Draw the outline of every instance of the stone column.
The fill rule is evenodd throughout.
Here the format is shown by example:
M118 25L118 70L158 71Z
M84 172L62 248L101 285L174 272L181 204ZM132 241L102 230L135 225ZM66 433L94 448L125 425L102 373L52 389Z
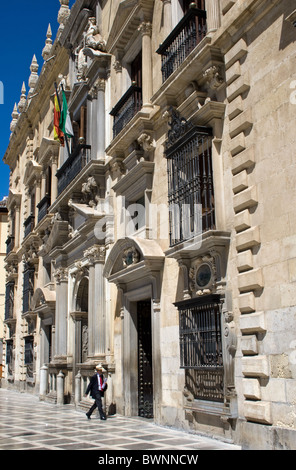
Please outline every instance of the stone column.
M67 352L67 322L68 300L68 270L65 268L60 268L55 272L56 282L56 308L55 331L55 360L60 361L66 360Z
M41 200L45 197L46 193L46 174L45 169L42 173L41 186Z
M15 236L15 248L17 248L19 247L20 239L20 207L21 206L17 205L15 207L15 233L13 234L11 234Z
M161 0L163 4L163 17L164 21L163 30L164 39L169 35L172 30L172 17L171 4L171 0Z
M150 101L153 93L152 78L152 51L151 42L152 26L150 22L144 22L140 25L139 30L142 35L142 85L143 107L146 108L151 108L152 106Z
M48 387L48 368L46 365L42 365L44 366L40 369L40 398L41 400L44 399L47 393Z
M220 26L221 24L221 20L220 1L218 0L207 0L206 4L207 14L207 27L208 33L216 31Z
M75 403L78 404L81 400L81 375L80 371L79 371L75 378Z
M105 108L105 79L99 79L96 81L97 99L97 103L96 116L97 126L94 135L96 135L96 139L97 159L104 159L105 157Z
M52 175L51 180L51 204L56 200L57 196L57 179L56 175L57 171L58 158L57 156L53 156L52 158L51 167L51 171Z
M84 253L84 256L88 258L89 262L89 299L88 322L89 339L88 340L88 353L89 357L105 356L106 333L105 316L105 295L103 271L105 259L105 247L99 245L95 245Z
M123 54L122 51L117 51L116 55L116 59L113 65L113 67L116 73L116 100L114 101L119 101L122 95L122 58Z
M37 224L38 218L38 214L39 210L37 206L37 205L41 200L41 176L38 176L36 180L36 191L35 208L35 224Z

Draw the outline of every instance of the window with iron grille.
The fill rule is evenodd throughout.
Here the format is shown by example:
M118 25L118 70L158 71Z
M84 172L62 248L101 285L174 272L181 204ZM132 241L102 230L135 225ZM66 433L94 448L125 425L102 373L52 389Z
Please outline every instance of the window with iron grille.
M223 401L223 379L224 375L222 349L221 326L221 307L220 298L217 294L197 299L177 303L179 315L180 351L181 368L186 369L186 384L191 390L195 398L214 401Z
M193 126L183 118L176 111L172 110L172 119L170 123L171 129L168 134L168 139L165 153L167 158L169 213L169 222L170 244L172 246L189 239L204 232L215 228L214 194L212 166L212 129L205 127Z
M33 378L33 372L34 352L34 338L30 336L25 338L25 363L27 370L27 378Z
M11 319L13 318L14 304L14 294L15 284L14 282L10 282L6 284L6 288L5 307L5 320Z
M35 272L34 267L28 266L25 267L25 268L23 280L23 313L28 312L30 309L30 305L34 292L34 280Z
M6 364L11 365L13 360L13 342L12 340L8 340L6 343Z

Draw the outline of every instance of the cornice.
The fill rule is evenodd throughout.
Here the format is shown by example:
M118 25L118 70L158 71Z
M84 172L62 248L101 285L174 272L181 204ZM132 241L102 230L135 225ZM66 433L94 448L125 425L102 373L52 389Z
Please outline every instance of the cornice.
M274 7L278 4L278 0L246 0L242 1L238 1L223 15L221 26L212 36L212 44L220 48L223 54L224 54L244 35L256 24Z

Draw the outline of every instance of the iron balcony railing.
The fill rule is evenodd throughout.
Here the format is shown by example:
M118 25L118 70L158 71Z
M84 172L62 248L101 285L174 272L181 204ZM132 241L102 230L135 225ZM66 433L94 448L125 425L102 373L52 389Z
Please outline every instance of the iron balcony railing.
M6 284L5 306L5 320L8 320L13 319L14 303L14 294L15 284L14 282L10 282Z
M114 117L113 132L113 138L115 138L121 131L142 108L142 88L133 83L130 87L111 111L110 115Z
M48 208L50 207L50 201L51 203L50 197L47 193L46 196L41 200L37 206L38 210L39 210L38 215L38 223L46 216L48 212Z
M10 254L13 249L15 245L15 237L13 236L9 236L7 240L6 241L7 248L6 249L6 253L7 255Z
M29 266L25 268L23 279L23 313L27 313L30 309L30 305L34 292L34 280L35 272L34 267Z
M191 52L207 34L206 11L193 7L191 7L178 24L162 44L161 44L156 52L161 55L162 63L161 71L162 70L163 83L175 70L177 70Z
M199 236L204 232L215 229L215 208L213 178L212 161L212 151L211 147L212 139L212 132L210 128L200 127L194 127L166 151L168 180L169 224L170 246L174 246L181 242L187 241L194 237Z
M73 180L80 172L91 159L91 146L83 144L80 144L75 147L75 149L57 172L58 186L58 195L60 195L64 190Z
M35 225L35 217L32 213L26 220L24 223L24 235L25 239L33 230Z

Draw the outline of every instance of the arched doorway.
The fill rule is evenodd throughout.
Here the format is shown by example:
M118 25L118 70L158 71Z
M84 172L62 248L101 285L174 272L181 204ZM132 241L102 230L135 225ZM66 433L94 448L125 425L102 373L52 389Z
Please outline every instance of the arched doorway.
M77 292L75 298L75 310L72 314L75 321L75 360L76 364L80 364L86 362L88 354L88 313L89 291L89 281L88 277L83 277L78 284L77 288Z

